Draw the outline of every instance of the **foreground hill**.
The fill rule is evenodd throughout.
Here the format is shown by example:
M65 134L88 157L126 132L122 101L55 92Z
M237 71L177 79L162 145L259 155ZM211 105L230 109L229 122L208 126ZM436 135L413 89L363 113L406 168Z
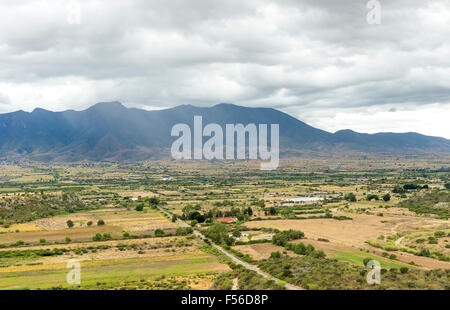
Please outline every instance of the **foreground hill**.
M244 124L255 123L280 124L280 148L285 155L291 153L325 155L352 153L364 154L417 155L450 153L450 140L413 133L389 133L363 134L348 130L339 131L333 134L313 127L289 115L271 108L250 108L227 104L221 104L207 108L184 105L169 109L157 111L149 111L124 107L120 102L110 102L97 104L83 111L70 110L62 112L53 112L38 108L30 113L19 111L0 115L0 158L7 160L25 159L41 161L118 160L142 160L169 156L169 149L174 139L170 136L171 128L178 123L185 123L192 126L194 115L203 115L203 123L232 124L240 123Z

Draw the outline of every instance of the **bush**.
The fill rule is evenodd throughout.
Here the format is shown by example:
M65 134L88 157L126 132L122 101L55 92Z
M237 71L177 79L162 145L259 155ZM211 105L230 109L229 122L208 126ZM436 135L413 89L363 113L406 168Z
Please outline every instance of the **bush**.
M159 198L155 197L151 197L150 199L149 197L149 202L150 206L156 206L160 204L160 202Z
M284 231L278 232L274 235L272 239L272 243L276 245L285 246L288 241L300 239L304 238L305 234L301 231L289 230L288 231Z
M102 235L99 233L98 233L91 239L94 241L101 241L102 239Z
M383 200L387 202L388 201L390 201L391 197L392 196L388 193L382 196Z
M154 233L156 237L157 236L162 236L166 233L161 229L156 229Z
M371 194L367 195L366 199L369 201L373 199L375 200L379 200L379 199L378 195L374 194Z
M93 222L92 221L88 221L87 224L87 226L92 226Z
M135 209L135 210L139 212L143 211L144 207L144 205L145 204L141 203L137 205Z
M401 266L400 271L402 274L406 274L407 273L409 269L406 267L402 267Z
M404 194L405 192L405 190L401 187L397 185L397 186L394 187L393 192L393 193Z
M435 237L438 238L443 237L445 236L445 232L443 231L436 231L434 234Z
M101 226L105 225L105 224L104 220L100 219L99 221L98 219L97 226Z
M282 255L281 254L278 250L277 252L273 252L270 254L270 258L273 259L281 258Z
M190 227L179 227L176 231L176 235L179 236L187 235L192 233L193 231L194 230Z
M356 196L352 193L347 194L344 198L346 200L352 202L356 202Z
M71 228L75 225L74 224L72 220L68 220L66 223L69 228Z

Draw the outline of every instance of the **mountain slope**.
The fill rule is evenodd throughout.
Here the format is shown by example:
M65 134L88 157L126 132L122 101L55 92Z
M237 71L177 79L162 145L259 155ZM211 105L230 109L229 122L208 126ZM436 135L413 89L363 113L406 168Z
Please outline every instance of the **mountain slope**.
M280 124L280 149L286 150L310 151L316 153L332 154L339 152L375 153L384 154L411 154L450 153L450 141L446 139L426 136L415 133L398 134L394 133L362 134L349 130L343 130L333 134L310 126L303 122L277 110L268 108L250 108L229 104L221 104L208 108L184 105L169 109L157 111L148 111L125 107L118 101L108 103L99 103L83 111L52 112L37 108L31 113L20 111L0 115L0 157L7 160L24 158L33 160L48 161L53 160L68 161L91 160L141 160L158 157L168 157L170 147L175 138L170 136L171 128L178 123L185 123L193 127L193 117L200 114L203 118L203 124L216 123L224 127L225 124Z

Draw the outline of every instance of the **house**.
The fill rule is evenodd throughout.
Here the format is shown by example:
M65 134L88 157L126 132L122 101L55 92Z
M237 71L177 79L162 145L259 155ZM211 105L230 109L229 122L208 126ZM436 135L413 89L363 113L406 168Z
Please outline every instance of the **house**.
M137 201L140 199L136 197L133 197L129 199L132 201Z
M240 237L247 237L250 235L246 233L241 233L241 236L239 237L235 237L231 234L227 235L231 238L233 238L237 241L240 241Z
M225 218L217 220L218 222L225 223L230 223L234 222L234 219L230 218Z

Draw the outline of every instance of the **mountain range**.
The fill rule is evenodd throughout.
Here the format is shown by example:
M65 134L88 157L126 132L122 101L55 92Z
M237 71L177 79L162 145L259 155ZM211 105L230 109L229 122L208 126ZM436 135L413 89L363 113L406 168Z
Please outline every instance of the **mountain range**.
M220 125L241 123L245 125L251 123L280 124L280 148L282 156L332 156L346 154L403 155L450 154L450 140L443 138L427 136L416 133L387 133L365 134L349 130L343 130L333 133L315 128L287 114L271 108L251 108L228 104L219 104L212 107L197 107L190 105L183 105L164 110L150 111L133 108L127 108L119 102L103 102L82 111L69 110L61 112L54 112L38 108L30 113L22 111L0 114L0 159L8 161L23 159L42 162L57 161L73 162L86 160L93 161L134 161L169 157L171 144L176 138L169 135L174 124L185 123L192 127L194 116L202 115L204 124L215 123Z

